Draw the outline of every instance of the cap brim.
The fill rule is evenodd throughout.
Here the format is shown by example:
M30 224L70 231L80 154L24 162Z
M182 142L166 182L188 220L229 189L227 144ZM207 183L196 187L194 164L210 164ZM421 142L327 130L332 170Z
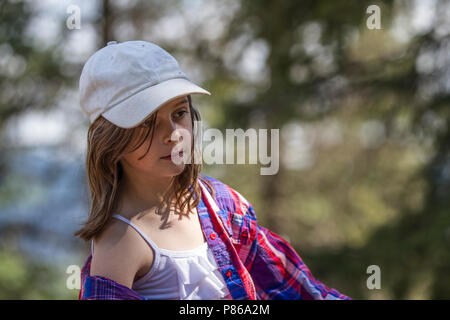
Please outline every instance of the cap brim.
M125 100L103 113L102 116L117 126L124 128L131 128L136 126L148 117L153 112L163 105L171 100L184 95L193 94L200 94L211 95L208 91L183 78L177 78L165 81L145 89Z

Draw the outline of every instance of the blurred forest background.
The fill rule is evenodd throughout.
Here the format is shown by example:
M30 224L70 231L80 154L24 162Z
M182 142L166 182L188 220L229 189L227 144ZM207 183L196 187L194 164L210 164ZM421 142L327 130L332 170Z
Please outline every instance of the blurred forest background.
M450 293L450 111L450 1L438 0L403 1L323 0L284 1L266 0L51 1L2 1L0 7L0 299L77 299L78 290L66 288L68 265L82 266L89 253L90 245L71 236L87 215L89 199L84 168L84 162L88 122L79 108L78 82L82 66L89 56L110 41L144 40L156 43L176 57L182 68L192 80L211 92L211 96L192 96L207 126L217 128L280 128L280 167L277 175L261 176L260 165L204 165L203 173L217 178L235 188L253 204L261 225L272 229L290 242L316 277L328 286L356 299L450 299ZM366 284L370 264L381 268L381 289L368 290ZM372 15L365 11L372 4L380 7L381 29L369 29L365 21ZM65 22L74 11L73 5L80 9L81 29L70 29Z

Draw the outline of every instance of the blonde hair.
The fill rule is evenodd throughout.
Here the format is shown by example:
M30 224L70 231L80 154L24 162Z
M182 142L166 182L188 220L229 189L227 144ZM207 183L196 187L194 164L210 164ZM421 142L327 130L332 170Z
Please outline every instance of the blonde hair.
M123 173L123 169L119 159L128 149L137 131L138 127L127 129L116 126L101 116L91 124L88 131L87 141L86 170L90 193L90 208L88 218L81 228L73 234L87 241L90 240L102 231L110 217L117 208L120 189ZM197 182L198 178L202 180L214 197L214 191L210 183L199 175L203 164L187 163L182 173L174 178L168 192L165 196L169 199L175 199L175 209L182 213L187 206L187 213L199 204L201 196L201 189ZM150 124L136 140L136 147L130 151L138 149L150 135L150 144L144 156L148 153L153 137L154 125L157 115L157 110L148 119ZM194 121L201 121L200 114L193 106L190 94L188 97L192 124L194 129ZM193 136L191 155L194 154L195 141Z

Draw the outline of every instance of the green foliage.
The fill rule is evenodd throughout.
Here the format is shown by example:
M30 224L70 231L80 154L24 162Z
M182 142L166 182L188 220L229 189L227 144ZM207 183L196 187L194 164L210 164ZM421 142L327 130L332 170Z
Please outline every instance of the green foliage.
M224 95L224 102L218 112L226 114L221 127L252 127L252 117L256 111L263 117L267 128L283 128L296 123L306 135L306 143L313 158L311 165L297 171L283 166L277 175L268 177L258 176L257 170L235 166L218 171L227 183L239 187L253 204L262 224L287 237L309 265L313 274L325 283L353 297L363 299L434 299L450 297L450 282L444 270L448 269L449 205L447 200L449 183L442 169L449 166L448 154L450 149L448 92L441 91L428 99L417 93L425 82L437 81L437 71L425 76L417 71L417 61L423 49L437 50L445 46L445 38L433 37L433 30L416 36L405 42L397 41L389 31L393 19L411 9L407 2L393 6L394 2L340 1L244 1L223 39L224 43L235 41L244 34L249 34L248 44L254 40L263 41L270 48L266 63L268 74L260 83L252 83L235 76L234 70L226 80L221 72L221 80L234 83ZM372 3L381 7L382 30L370 30L365 27L366 9ZM382 273L382 290L369 290L366 286L366 268L373 264L379 265ZM244 103L235 97L240 87L244 90L253 90L257 95ZM329 52L332 63L327 67L324 52ZM316 48L311 55L305 48L312 43ZM220 86L220 81L215 78L210 80L214 88ZM427 115L433 117L433 126L423 120ZM292 148L282 140L280 149ZM437 14L445 4L437 1Z
M12 117L20 114L32 108L37 109L47 109L51 107L59 90L63 88L74 80L62 73L62 67L64 63L59 55L60 46L52 46L48 48L38 47L28 35L28 29L32 23L33 13L29 2L21 1L2 1L0 5L0 54L2 58L2 64L0 72L0 131L3 135L4 124Z
M389 31L395 19L411 10L410 2L376 1L295 1L239 1L240 7L226 24L224 33L212 40L201 39L200 27L185 34L184 38L160 44L175 56L183 56L200 62L205 86L213 96L195 98L204 120L213 128L280 128L280 138L285 131L293 133L280 141L280 170L275 176L260 176L260 165L213 165L204 167L204 173L219 178L237 190L253 204L260 223L287 238L320 281L354 298L365 299L446 299L450 298L450 223L449 206L450 98L442 83L442 67L429 71L420 66L424 52L444 52L449 37L438 37L435 32L436 26L405 41L400 41ZM4 2L0 4L0 47L21 57L27 66L19 76L0 74L0 126L13 116L31 108L48 108L64 79L73 84L78 80L62 74L58 49L37 50L24 35L25 25L33 16L24 2ZM26 262L15 253L1 251L0 263L0 298L62 298L76 295L65 288L63 278L54 277L58 272ZM132 38L153 41L153 28L143 28L177 10L183 10L182 1L141 2L117 8L114 2L104 1L103 20L94 21L94 28L103 30L102 41L121 40L120 21L134 26ZM242 70L241 60L248 48L256 44L259 52L267 50L262 71L254 79ZM373 4L380 5L382 30L369 30L366 26L366 8ZM370 290L366 287L367 269L371 264L381 267L381 290ZM12 200L14 191L23 189L15 181L23 181L5 175L6 188L0 189L0 201ZM436 15L443 11L446 1L436 1ZM29 92L25 89L30 82L39 85ZM430 64L436 63L436 56L432 56Z
M0 299L29 300L54 299L59 300L72 300L77 298L78 290L70 290L66 288L65 283L67 275L58 268L45 265L30 261L20 253L14 250L0 250Z

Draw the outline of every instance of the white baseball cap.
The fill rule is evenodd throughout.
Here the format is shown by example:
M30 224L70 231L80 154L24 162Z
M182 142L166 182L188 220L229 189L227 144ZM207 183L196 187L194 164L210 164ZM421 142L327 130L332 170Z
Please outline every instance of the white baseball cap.
M166 51L155 44L144 41L129 41L121 43L110 41L106 46L93 54L84 65L80 78L79 85L80 105L92 124L101 115L117 126L124 128L131 128L137 126L159 107L169 101L178 97L190 94L202 94L211 95L209 92L193 83L180 68L177 60Z

